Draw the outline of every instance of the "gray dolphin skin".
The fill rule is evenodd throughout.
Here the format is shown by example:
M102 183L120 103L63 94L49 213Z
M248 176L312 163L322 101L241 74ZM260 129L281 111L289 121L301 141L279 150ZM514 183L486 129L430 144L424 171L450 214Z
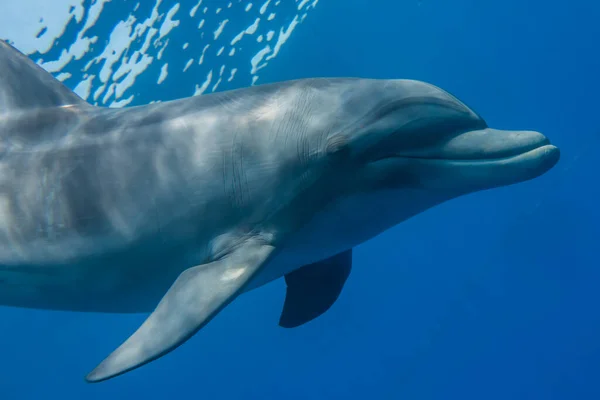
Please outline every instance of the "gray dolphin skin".
M85 378L90 382L107 380L159 358L185 342L241 294L283 277L288 288L279 324L290 329L322 315L337 300L350 273L353 248L405 220L443 202L466 194L534 179L551 169L559 161L559 150L542 134L532 131L508 131L489 128L481 116L444 90L421 81L347 78L295 80L153 104L121 108L100 108L87 103L5 41L0 44L0 305L16 307L110 313L151 313L143 324Z

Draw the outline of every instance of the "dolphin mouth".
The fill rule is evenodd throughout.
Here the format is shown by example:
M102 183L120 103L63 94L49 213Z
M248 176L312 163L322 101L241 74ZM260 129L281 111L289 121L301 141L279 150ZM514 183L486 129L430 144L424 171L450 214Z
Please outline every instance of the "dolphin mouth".
M385 158L383 162L388 165L396 165L403 170L405 179L420 187L435 189L445 189L466 192L504 186L533 179L547 172L556 165L560 157L560 150L540 133L531 131L499 131L486 128L482 130L472 131L459 134L438 145L408 153L397 153Z
M507 131L485 128L485 129L470 131L459 134L440 145L409 152L396 152L380 158L380 160L393 158L404 159L463 162L475 164L481 162L486 163L507 161L514 158L521 158L528 155L537 155L549 153L558 153L558 148L550 143L550 140L540 133L533 131Z

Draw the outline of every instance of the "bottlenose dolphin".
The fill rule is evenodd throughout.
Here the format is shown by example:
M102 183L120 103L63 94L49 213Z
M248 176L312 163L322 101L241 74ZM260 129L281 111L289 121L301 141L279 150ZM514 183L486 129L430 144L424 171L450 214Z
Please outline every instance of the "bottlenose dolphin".
M241 294L284 276L288 288L279 324L284 327L296 327L324 313L337 299L351 270L352 248L393 226L440 203L468 193L521 182L540 176L558 163L560 151L541 134L533 131L505 131L489 128L483 118L458 99L438 87L420 81L343 78L288 81L160 103L116 109L97 107L87 103L23 54L0 41L0 304L19 307L113 313L152 312L138 330L85 377L90 382L102 381L124 373L163 356L186 341Z

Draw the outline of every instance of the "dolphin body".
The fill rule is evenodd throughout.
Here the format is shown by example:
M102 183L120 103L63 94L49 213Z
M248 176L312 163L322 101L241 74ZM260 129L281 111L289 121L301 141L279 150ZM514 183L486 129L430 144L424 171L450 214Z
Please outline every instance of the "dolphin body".
M12 46L0 41L0 304L9 306L94 312L152 312L141 327L86 377L89 382L102 381L144 365L181 345L242 293L284 276L288 288L279 324L284 327L300 326L322 314L336 301L351 270L352 248L418 213L457 196L532 179L551 169L559 159L559 150L540 133L529 131L502 131L489 128L478 114L442 89L420 81L345 78L290 81L122 109L91 106Z

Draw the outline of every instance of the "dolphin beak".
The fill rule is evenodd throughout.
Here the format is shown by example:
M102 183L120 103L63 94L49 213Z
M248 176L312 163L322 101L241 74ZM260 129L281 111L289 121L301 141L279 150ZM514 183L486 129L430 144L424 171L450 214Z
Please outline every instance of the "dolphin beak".
M411 170L417 175L420 186L435 189L456 189L460 192L486 189L514 184L535 178L547 172L559 161L560 151L541 133L533 131L505 131L485 128L485 129L466 132L450 139L422 157L412 158Z
M500 130L487 128L485 129L464 132L459 135L454 137L441 146L436 149L437 154L435 158L465 160L490 160L516 156L541 147L551 143L545 136L538 132L534 131L516 131Z

